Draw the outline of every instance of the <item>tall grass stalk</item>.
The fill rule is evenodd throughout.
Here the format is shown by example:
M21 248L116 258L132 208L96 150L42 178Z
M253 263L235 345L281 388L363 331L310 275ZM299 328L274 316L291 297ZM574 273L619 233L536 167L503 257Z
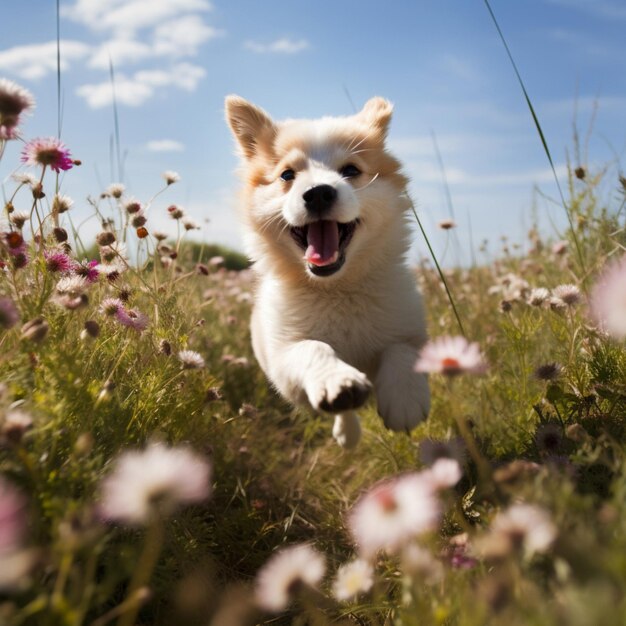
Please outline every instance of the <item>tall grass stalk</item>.
M570 210L564 196L547 142L540 123L520 73L498 22L488 0L484 0L485 4L505 49L523 93L525 100L530 112L535 126L538 133L545 153L549 162L562 204L567 217L571 233L576 249L579 263L584 282L586 276L585 263L582 252L574 226Z
M112 103L114 122L115 155L117 159L118 173L118 181L122 183L124 179L120 143L119 118L118 114L115 87L115 78L113 62L111 57L109 57L109 61L110 77L112 93Z

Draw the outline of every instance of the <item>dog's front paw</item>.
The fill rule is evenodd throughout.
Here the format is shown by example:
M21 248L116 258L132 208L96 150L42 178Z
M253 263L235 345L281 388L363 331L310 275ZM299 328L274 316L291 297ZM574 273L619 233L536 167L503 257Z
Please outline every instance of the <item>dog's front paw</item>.
M308 397L313 409L336 413L358 408L364 404L373 386L365 375L351 366L347 366L338 368L328 374L321 380L315 381L308 392Z
M430 406L430 392L427 377L422 374L414 374L410 381L410 386L402 390L389 381L389 385L377 384L378 413L382 417L386 427L395 431L409 431L428 417Z

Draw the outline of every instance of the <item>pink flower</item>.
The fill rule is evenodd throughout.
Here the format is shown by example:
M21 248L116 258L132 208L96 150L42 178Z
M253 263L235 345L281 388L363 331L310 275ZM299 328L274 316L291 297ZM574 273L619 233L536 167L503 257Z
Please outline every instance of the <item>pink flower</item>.
M99 263L96 259L91 261L84 261L81 263L75 265L73 269L76 274L86 279L88 283L93 283L97 281L100 274L98 270Z
M117 321L121 324L127 327L132 328L140 333L146 329L149 323L149 318L144 314L134 309L127 309L124 307L120 307L115 314Z
M73 269L74 262L67 254L60 252L44 252L44 256L46 261L46 266L49 272L67 272Z
M146 524L155 516L169 516L182 505L200 502L209 497L211 489L211 467L207 461L192 451L184 447L171 448L161 443L151 443L145 450L124 452L117 460L113 471L105 479L102 484L102 500L100 506L100 512L105 519L136 525Z
M410 473L377 484L356 503L349 517L348 523L350 531L361 553L367 558L371 557L381 550L391 553L396 553L412 539L435 528L441 516L441 507L430 479L425 473Z
M118 314L119 310L124 308L124 303L118 298L105 298L100 305L100 312L108 316L113 316Z
M590 312L592 317L601 329L616 339L620 340L626 338L626 255L609 265L604 271L593 287L590 296Z
M463 336L446 336L429 341L422 350L415 366L415 371L429 373L440 373L451 377L464 373L481 374L485 373L487 366L483 356L477 343L469 343Z
M61 170L68 170L72 168L74 164L70 156L70 152L62 142L58 139L53 137L47 138L37 138L30 141L26 144L22 152L21 160L28 165L37 165L48 166L57 173Z

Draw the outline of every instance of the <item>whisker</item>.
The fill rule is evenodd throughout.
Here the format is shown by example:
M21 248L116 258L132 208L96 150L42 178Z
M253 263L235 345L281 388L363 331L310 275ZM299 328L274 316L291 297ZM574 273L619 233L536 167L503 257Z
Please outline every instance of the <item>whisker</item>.
M379 174L380 173L377 173L370 179L371 180L361 187L357 188L354 189L355 192L360 191L366 188L370 185L378 178Z

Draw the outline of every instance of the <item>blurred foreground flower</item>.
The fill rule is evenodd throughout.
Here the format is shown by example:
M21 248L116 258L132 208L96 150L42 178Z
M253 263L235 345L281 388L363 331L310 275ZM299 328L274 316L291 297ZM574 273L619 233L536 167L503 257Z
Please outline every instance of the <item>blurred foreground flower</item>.
M366 593L371 589L374 583L374 573L372 565L369 562L362 559L357 559L341 566L338 570L333 586L333 594L337 600L344 601L354 599L361 593Z
M20 315L18 310L13 301L7 297L0 297L0 327L7 329L13 327L20 319Z
M429 341L422 350L415 366L415 371L429 373L441 373L447 376L452 377L463 373L482 374L486 372L487 366L483 356L477 343L470 343L462 336L446 336Z
M178 353L178 358L182 365L184 369L201 369L205 367L205 361L203 357L198 353L194 351L188 350L183 350Z
M135 525L147 524L156 516L170 516L180 505L203 501L209 497L211 489L210 477L211 469L209 462L185 447L171 448L159 443L151 443L144 451L129 451L120 455L111 474L104 479L102 486L102 496L100 511L105 519Z
M31 93L17 84L10 80L1 78L0 81L0 141L16 139L19 133L18 127L21 115L29 113L35 107L35 101Z
M590 299L590 309L591 315L600 328L611 336L617 339L626 339L626 255L619 260L609 265L604 271L592 289Z
M70 156L70 152L62 141L53 137L47 138L37 138L28 142L23 149L21 160L28 165L40 165L45 167L49 166L54 171L58 173L62 170L66 171L72 168L74 164Z
M282 611L288 607L292 594L301 586L316 587L323 577L325 572L325 562L323 556L307 544L302 544L283 549L273 556L259 571L256 579L255 598L259 607L267 611L276 612Z

